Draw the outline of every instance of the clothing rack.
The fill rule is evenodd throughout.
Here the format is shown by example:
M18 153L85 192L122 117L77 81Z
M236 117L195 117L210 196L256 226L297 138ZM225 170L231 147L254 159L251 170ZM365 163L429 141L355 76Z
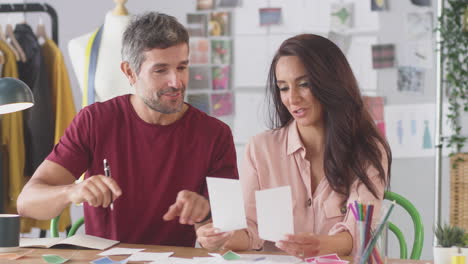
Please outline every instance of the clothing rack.
M51 17L52 25L52 38L54 42L58 45L58 17L56 12L54 8L48 4L44 3L45 4L37 3L25 3L23 4L0 4L0 13L25 12L46 12Z

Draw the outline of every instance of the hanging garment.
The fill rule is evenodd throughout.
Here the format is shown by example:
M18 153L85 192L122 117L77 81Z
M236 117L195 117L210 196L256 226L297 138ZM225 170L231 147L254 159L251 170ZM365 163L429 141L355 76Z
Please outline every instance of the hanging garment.
M62 54L60 50L55 43L51 39L47 39L41 47L42 57L50 83L51 93L51 99L53 111L55 118L54 139L54 143L57 143L72 120L76 113L69 78ZM70 210L68 206L61 214L58 226L59 231L62 232L71 224ZM50 225L50 220L31 220L28 225L32 227L37 227L43 230L49 229Z
M1 141L3 153L3 158L2 162L3 166L3 175L8 175L4 182L3 190L5 191L7 200L4 201L4 208L6 213L16 213L16 200L25 182L24 178L25 156L23 125L23 112L18 112L2 115L1 122ZM5 56L5 62L3 70L3 77L9 77L18 78L18 72L16 59L14 54L6 43L0 40L0 48Z
M47 39L42 47L43 58L47 66L47 70L51 86L53 111L55 114L55 124L54 143L56 144L64 133L65 130L71 122L76 113L69 77L62 53L55 43L51 39Z
M26 160L25 167L25 175L31 176L37 168L51 151L53 147L54 137L54 114L52 110L52 97L46 67L42 58L40 46L34 33L29 25L25 24L18 24L15 29L14 33L16 38L25 52L27 59L25 63L18 61L18 70L20 79L29 85L33 93L35 103L33 107L24 111L24 123L25 145Z

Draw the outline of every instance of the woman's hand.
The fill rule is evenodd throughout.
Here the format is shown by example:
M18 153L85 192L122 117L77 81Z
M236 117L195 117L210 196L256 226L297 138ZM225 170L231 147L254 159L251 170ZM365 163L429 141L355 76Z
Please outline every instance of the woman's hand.
M220 232L220 229L214 228L212 223L209 223L198 228L196 232L197 236L197 240L203 248L205 248L211 251L215 251L223 248L226 243L233 235L234 231L228 232Z
M317 256L320 251L320 240L316 236L311 233L302 233L294 235L292 234L287 234L283 239L275 243L277 247L291 255L293 255L299 258L304 259L310 257Z

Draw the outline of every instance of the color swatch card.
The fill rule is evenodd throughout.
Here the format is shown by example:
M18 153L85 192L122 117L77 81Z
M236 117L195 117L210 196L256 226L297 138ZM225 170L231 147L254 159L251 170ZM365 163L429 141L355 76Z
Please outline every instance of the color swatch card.
M292 198L290 186L285 186L283 187L274 188L258 191L255 194L256 200L257 218L259 235L262 239L276 242L283 238L285 234L294 234L294 227L292 209Z
M131 255L144 250L146 249L142 248L138 249L134 248L122 248L116 247L100 253L97 255L102 256L121 255Z
M222 232L247 228L245 212L241 186L239 180L228 179L211 177L207 177L207 184L210 200L211 211L213 222L213 226L220 229Z

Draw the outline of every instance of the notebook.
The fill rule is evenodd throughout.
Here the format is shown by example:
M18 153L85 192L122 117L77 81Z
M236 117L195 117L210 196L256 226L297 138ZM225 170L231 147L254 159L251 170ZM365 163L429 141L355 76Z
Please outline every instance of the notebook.
M113 246L119 243L119 241L111 240L89 235L81 234L77 234L73 236L66 238L20 238L20 247L34 247L49 248L58 245L71 245L76 246L93 249L104 250Z

